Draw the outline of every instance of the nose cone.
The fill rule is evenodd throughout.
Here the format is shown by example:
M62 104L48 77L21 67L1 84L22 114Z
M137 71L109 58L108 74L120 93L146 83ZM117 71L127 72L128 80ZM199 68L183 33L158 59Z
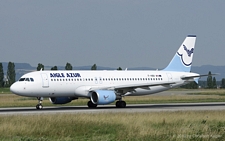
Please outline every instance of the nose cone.
M15 94L19 93L18 92L18 85L17 87L16 83L12 84L10 87L10 91Z

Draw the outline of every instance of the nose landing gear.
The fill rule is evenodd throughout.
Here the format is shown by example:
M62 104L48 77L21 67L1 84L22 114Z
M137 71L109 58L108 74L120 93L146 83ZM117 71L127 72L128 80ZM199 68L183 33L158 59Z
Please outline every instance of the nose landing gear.
M38 101L38 104L36 105L36 109L43 109L42 100L43 102L43 97L37 97Z

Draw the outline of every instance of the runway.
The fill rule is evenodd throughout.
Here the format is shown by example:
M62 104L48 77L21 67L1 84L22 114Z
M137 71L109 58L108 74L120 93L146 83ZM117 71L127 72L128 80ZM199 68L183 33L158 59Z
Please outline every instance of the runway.
M48 114L65 113L69 113L73 114L80 113L96 113L115 112L113 113L120 112L129 112L127 113L136 112L151 112L172 111L196 111L217 110L225 110L225 102L215 102L213 103L179 103L159 104L128 104L126 108L116 108L115 105L106 105L100 106L100 104L97 108L91 109L86 106L64 106L56 107L58 106L50 107L44 107L44 109L38 110L34 107L25 107L5 108L0 108L0 115L16 115L21 114L25 115L34 114Z

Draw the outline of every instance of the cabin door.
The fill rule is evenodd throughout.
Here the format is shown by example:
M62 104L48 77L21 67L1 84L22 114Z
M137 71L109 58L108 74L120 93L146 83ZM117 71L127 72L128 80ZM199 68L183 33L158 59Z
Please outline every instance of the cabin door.
M49 86L49 82L48 77L46 73L42 73L41 75L42 79L42 87L44 88L48 88Z

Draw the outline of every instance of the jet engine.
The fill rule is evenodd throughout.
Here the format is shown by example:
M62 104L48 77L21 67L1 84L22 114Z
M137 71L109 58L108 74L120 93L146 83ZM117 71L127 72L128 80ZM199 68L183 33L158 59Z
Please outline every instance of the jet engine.
M94 90L96 91L92 91L88 94L90 94L91 100L93 104L101 105L105 105L113 102L116 100L116 95L114 91L108 90Z
M79 98L74 97L50 97L49 99L52 104L65 104L71 102L71 101Z

